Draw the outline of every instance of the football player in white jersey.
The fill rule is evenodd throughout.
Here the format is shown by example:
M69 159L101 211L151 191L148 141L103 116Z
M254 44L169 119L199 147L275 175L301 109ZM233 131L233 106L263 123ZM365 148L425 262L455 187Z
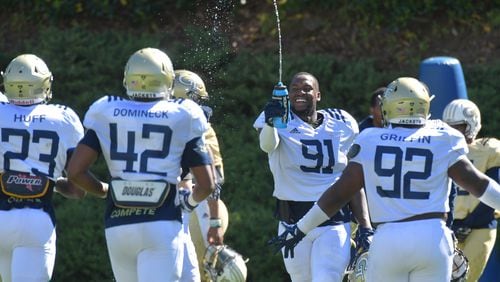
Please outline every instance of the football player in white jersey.
M318 201L297 224L288 228L286 233L277 238L285 248L291 248L316 226L336 212L363 187L365 187L371 219L377 226L368 257L367 281L450 281L454 247L450 229L445 226L446 214L449 210L448 197L451 187L451 179L486 204L494 208L500 208L500 187L498 183L476 169L466 157L468 149L463 135L440 120L428 120L430 101L428 90L426 86L414 78L402 77L390 83L383 96L381 107L386 128L366 128L357 138L349 153L350 161L337 182L324 193Z
M317 104L321 97L318 81L311 73L299 72L293 76L290 85L291 118L285 128L275 128L272 123L272 118L283 115L282 105L272 101L267 104L264 111L255 121L254 127L258 129L261 149L268 154L270 169L273 175L274 183L273 195L277 200L276 215L279 221L278 234L282 233L287 225L296 223L313 205L323 192L335 182L347 164L347 152L358 133L357 121L344 110L332 108L317 110ZM350 226L351 212L349 206L345 205L341 210L326 219L300 242L294 250L285 249L283 253L284 263L287 271L293 281L341 281L350 257ZM360 225L364 246L368 247L371 229L364 194L360 193L350 204Z
M77 147L68 167L68 178L90 193L106 198L107 208L105 214L105 233L108 250L115 279L119 282L179 281L181 273L183 258L183 233L181 219L181 209L191 211L202 201L213 192L214 186L211 163L203 137L208 125L202 110L194 101L184 99L168 100L173 88L174 72L170 58L161 50L154 48L144 48L134 53L127 62L124 74L124 85L130 99L114 96L106 96L93 103L85 115L84 124L87 130L84 137ZM103 155L112 179L109 186L95 178L88 170L91 164L95 162L99 154ZM189 167L197 181L191 192L177 190L177 185L180 180L181 167Z
M467 191L459 187L458 194L455 202L454 219L452 227L458 240L458 247L463 250L464 254L468 258L470 268L467 277L467 281L478 281L486 265L495 244L497 232L497 221L495 217L495 210L481 202ZM461 132L465 137L469 150L467 156L477 169L489 176L497 182L499 182L500 161L500 142L498 139L489 137L481 138L476 138L481 128L481 115L479 109L472 101L464 99L456 99L449 103L445 108L443 114L443 121Z
M63 172L73 150L83 135L83 127L77 114L67 106L47 103L51 97L52 74L43 60L32 54L23 54L13 59L2 74L5 91L9 103L0 102L0 169L1 177L0 206L0 275L3 282L16 281L50 281L55 263L56 247L55 213L52 203L53 190L69 198L81 198L86 194L77 187L68 184L63 176Z

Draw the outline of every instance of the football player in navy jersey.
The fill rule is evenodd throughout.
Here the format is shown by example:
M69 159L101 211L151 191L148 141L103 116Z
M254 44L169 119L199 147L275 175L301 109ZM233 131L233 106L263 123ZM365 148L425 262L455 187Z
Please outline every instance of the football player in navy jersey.
M161 50L154 48L144 48L134 53L127 62L124 74L124 83L129 99L113 96L106 96L93 103L85 115L84 124L87 130L84 137L77 147L68 168L68 178L86 191L106 199L105 232L108 250L114 275L117 281L176 281L180 280L183 258L183 233L181 219L181 209L190 212L202 201L213 192L214 184L210 160L203 136L209 125L201 108L189 99L167 99L172 93L174 73L170 58ZM95 178L88 170L99 154L103 155L112 178L109 185ZM189 168L196 180L196 184L191 191L177 189L182 167Z
M415 78L401 77L390 83L384 93L381 104L385 128L366 128L356 139L349 153L350 161L337 182L325 191L319 200L297 224L287 228L285 232L275 239L278 246L291 249L318 225L342 208L363 187L365 188L371 219L377 226L368 254L366 281L450 281L454 249L451 231L446 225L446 215L450 208L448 203L451 186L451 179L487 205L497 209L500 207L500 187L498 183L476 169L467 158L468 147L463 134L439 120L429 120L430 97L426 86Z
M382 115L380 107L380 102L383 94L387 87L380 87L374 91L371 95L370 99L369 116L365 117L359 124L359 128L360 132L367 128L372 127L382 127L383 125Z
M277 200L276 215L279 221L278 234L282 233L288 225L296 223L314 204L321 194L337 180L347 163L347 153L358 132L357 121L348 113L341 109L332 108L317 110L317 104L321 98L318 81L311 73L299 72L291 79L289 96L291 107L291 118L284 129L273 127L272 118L281 116L286 112L281 103L271 100L254 123L254 127L259 130L260 148L268 154L270 168L274 181L274 190L273 195ZM364 195L361 191L358 196L336 213L327 218L293 249L285 249L283 253L284 263L287 271L293 281L341 281L350 258L350 230L351 208L360 226L361 235L359 245L368 248L371 228Z
M67 106L47 103L52 97L52 74L43 60L32 54L22 54L12 60L2 75L5 93L9 103L0 102L0 171L1 175L0 208L0 275L2 282L17 281L50 281L53 271L56 252L56 222L52 199L53 192L56 191L69 198L81 198L86 194L63 178L63 172L73 150L83 135L83 127L79 118L73 110Z

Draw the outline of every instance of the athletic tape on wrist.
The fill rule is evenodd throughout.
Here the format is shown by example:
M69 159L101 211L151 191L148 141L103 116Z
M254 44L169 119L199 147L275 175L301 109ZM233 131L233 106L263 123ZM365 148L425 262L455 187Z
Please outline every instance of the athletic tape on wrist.
M297 224L297 226L300 230L306 234L310 231L318 226L322 223L329 219L330 217L315 203L311 209L302 217Z
M480 201L495 209L500 209L500 185L496 182L495 181L490 179L489 183L484 193L479 198Z
M210 227L214 228L218 228L222 227L222 219L218 218L211 218L210 221Z

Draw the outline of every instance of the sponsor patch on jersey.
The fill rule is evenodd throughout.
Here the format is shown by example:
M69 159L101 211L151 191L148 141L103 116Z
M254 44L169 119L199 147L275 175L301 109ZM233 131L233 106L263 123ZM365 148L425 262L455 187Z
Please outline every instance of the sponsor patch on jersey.
M350 159L354 158L355 157L359 154L361 148L359 144L353 144L350 148L348 153L347 154L347 158Z
M163 181L136 181L112 180L111 183L112 198L116 206L126 208L153 207L153 208L161 206L165 200L170 190L170 185Z
M51 181L47 178L43 176L31 175L29 173L17 172L10 171L2 173L1 178L1 184L2 192L7 195L18 198L26 199L33 198L39 198L44 196L47 192Z

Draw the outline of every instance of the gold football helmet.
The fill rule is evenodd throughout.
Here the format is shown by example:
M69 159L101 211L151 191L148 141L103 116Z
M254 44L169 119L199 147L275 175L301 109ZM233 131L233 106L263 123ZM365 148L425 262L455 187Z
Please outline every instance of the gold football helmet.
M479 108L472 101L465 99L456 99L449 103L445 108L443 112L443 121L450 125L466 124L465 136L470 139L474 140L481 128L481 116Z
M187 98L192 100L198 103L202 100L207 100L209 97L205 85L203 81L196 73L186 70L176 70L175 72L174 91L173 95L177 98Z
M43 60L32 54L24 54L18 56L11 61L2 75L3 76L5 93L10 103L20 105L30 105L45 102L51 99L52 95L51 87L53 79L52 74Z
M361 251L363 252L356 253L350 264L348 266L345 275L346 273L346 281L349 282L362 282L366 281L367 265L369 252L367 251Z
M129 97L133 99L146 99L169 98L172 92L174 78L175 76L172 63L169 57L161 50L154 48L143 48L143 49L136 51L129 59L125 67L123 83Z
M418 125L424 125L429 116L430 100L431 100L427 86L414 78L408 77L402 77L395 80L388 85L381 102L381 109L385 125L391 123L395 124Z

